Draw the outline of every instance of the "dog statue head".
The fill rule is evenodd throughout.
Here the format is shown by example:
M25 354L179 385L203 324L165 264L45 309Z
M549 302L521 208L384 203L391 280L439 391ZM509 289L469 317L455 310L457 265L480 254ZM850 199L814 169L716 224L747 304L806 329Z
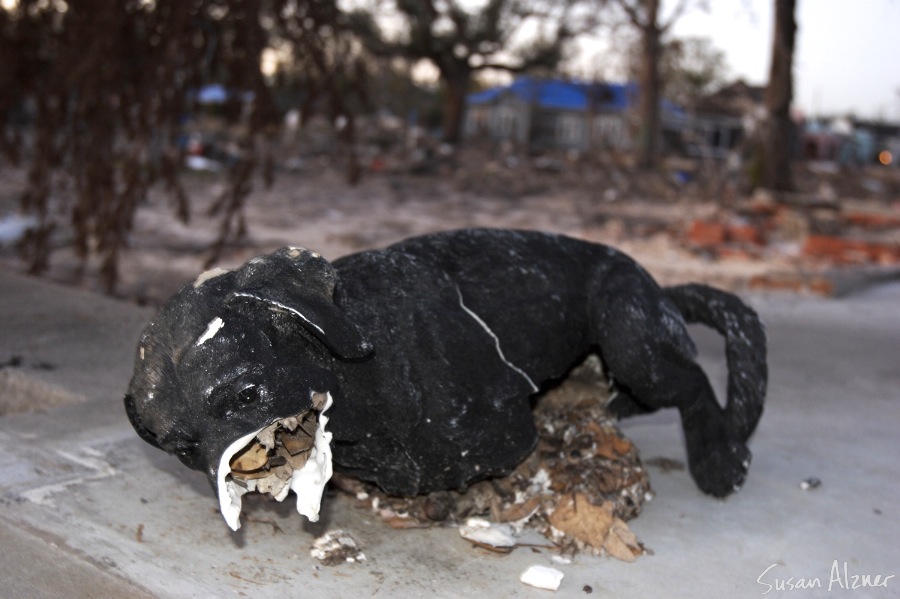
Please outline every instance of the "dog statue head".
M331 366L334 360L357 360L369 355L373 348L356 325L333 303L337 273L320 255L301 248L286 248L253 259L235 271L214 270L206 272L169 299L144 330L138 345L133 376L125 397L126 412L134 428L145 441L175 455L188 467L205 472L218 495L223 516L233 529L238 529L242 495L248 491L269 492L281 501L292 488L298 495L298 511L315 521L324 486L331 474L330 434L326 429L330 392L336 384Z

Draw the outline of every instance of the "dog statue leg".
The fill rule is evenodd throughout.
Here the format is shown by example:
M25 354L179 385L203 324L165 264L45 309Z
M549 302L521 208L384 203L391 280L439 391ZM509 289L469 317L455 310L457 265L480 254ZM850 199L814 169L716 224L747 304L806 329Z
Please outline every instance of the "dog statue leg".
M732 431L706 375L694 359L695 349L688 335L685 322L677 308L643 270L624 265L611 270L600 282L604 293L595 295L593 320L603 361L622 396L610 406L619 414L626 415L668 407L679 408L685 436L690 472L699 488L710 495L723 497L740 488L745 479L750 460L750 453L742 439Z

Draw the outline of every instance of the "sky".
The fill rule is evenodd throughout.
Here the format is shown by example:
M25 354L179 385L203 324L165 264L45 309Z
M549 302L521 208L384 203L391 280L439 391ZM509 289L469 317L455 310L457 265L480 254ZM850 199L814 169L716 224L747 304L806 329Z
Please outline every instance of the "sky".
M807 116L853 114L859 117L900 121L900 0L798 0L797 17L798 28L794 61L795 92L793 105ZM764 85L768 78L773 22L773 0L709 0L709 11L693 9L673 25L673 34L678 37L703 36L711 38L714 46L725 52L731 78L741 77L750 83ZM675 3L670 0L663 0L663 5L671 10Z
M900 122L900 0L797 0L798 29L794 62L795 90L793 106L807 117L852 115ZM767 82L772 38L774 0L705 0L708 10L698 8L703 0L689 0L691 8L673 26L672 35L679 37L697 36L710 38L714 46L725 53L730 80L741 78L752 84L763 85ZM594 65L614 53L603 52L604 42L595 42L582 54L580 71L598 73ZM664 19L680 0L662 0ZM365 0L342 0L343 5L365 4ZM483 5L481 1L463 0L464 4ZM0 0L2 6L11 6L15 0ZM432 78L437 74L426 68L425 78Z

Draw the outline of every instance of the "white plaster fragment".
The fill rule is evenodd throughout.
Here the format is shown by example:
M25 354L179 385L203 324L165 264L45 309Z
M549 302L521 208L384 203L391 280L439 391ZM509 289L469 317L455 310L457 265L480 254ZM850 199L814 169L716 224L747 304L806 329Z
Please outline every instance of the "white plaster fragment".
M520 575L520 581L527 585L542 589L557 591L564 576L561 571L551 567L540 565L532 565Z
M208 325L206 330L197 341L195 345L198 346L213 338L224 325L224 321L220 318L216 316Z
M315 539L309 555L323 562L327 561L343 559L346 563L353 563L366 561L366 556L359 548L358 544L348 532L339 530L329 532Z
M534 393L540 389L529 376L522 370L507 360L502 350L499 338L478 315L467 307L464 303L461 291L457 285L460 307L469 315L493 338L497 352L500 358L507 366L525 379L531 387Z
M241 527L239 518L242 506L242 496L249 491L232 480L226 480L227 475L231 473L230 462L232 457L254 439L261 429L241 437L228 446L221 456L217 472L217 486L219 498L220 510L227 524L232 530L236 531Z
M218 267L206 271L200 274L194 282L193 285L194 288L198 288L208 281L212 279L227 273L231 271Z
M332 434L325 429L329 419L325 414L333 402L331 396L328 392L325 405L319 416L319 425L316 429L315 441L308 460L300 470L293 472L290 487L297 495L297 509L300 514L307 517L310 522L318 522L321 501L326 485L333 473L331 444Z
M313 446L306 464L299 470L293 471L289 484L274 490L273 497L280 502L287 497L289 490L293 490L297 496L297 511L312 522L318 521L321 501L325 488L333 473L332 454L330 444L333 434L324 429L329 419L325 414L333 402L330 393L326 393L326 400L319 417ZM263 491L257 488L258 481L249 480L246 487L239 484L232 478L228 476L231 472L230 464L233 456L242 450L270 425L268 425L238 439L228 446L220 458L217 473L217 482L220 510L228 526L235 531L240 528L240 515L242 507L242 496L251 491Z
M528 493L532 495L536 495L544 493L550 489L550 476L547 470L541 467L536 474L529 481Z
M459 531L461 536L466 539L480 544L503 548L512 547L516 546L517 540L514 534L512 527L506 524L495 524L481 518L469 518L464 525L460 526Z

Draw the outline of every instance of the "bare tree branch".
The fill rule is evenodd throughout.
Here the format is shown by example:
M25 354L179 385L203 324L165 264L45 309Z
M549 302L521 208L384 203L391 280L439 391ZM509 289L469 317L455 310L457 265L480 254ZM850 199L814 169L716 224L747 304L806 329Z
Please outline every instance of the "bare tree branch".
M261 23L272 21L274 12L310 9L320 18L336 17L335 0L269 0L263 4L248 0L68 0L64 3L41 0L20 0L11 7L0 6L0 117L0 148L11 149L16 139L3 120L11 107L31 106L31 142L24 152L6 151L9 159L25 159L29 184L20 201L23 209L37 217L38 223L20 246L31 273L46 270L55 248L70 246L81 259L84 272L95 265L105 288L114 289L119 258L127 243L137 210L157 183L170 193L175 213L185 222L190 214L189 198L178 177L184 150L179 144L182 117L194 111L196 92L206 83L217 81L236 91L222 111L245 116L237 142L240 149L229 172L229 186L214 205L221 230L212 254L245 231L242 208L259 172L267 182L271 177L271 154L264 149L267 132L279 118L272 95L260 69L260 59L271 34ZM244 92L251 92L253 101L243 102Z
M435 1L394 0L395 13L406 21L406 35L388 39L373 26L358 30L374 53L429 60L438 70L445 88L444 127L445 140L456 143L460 137L465 97L473 72L490 69L519 72L538 67L553 68L562 60L566 44L577 36L592 29L596 23L595 11L589 9L604 4L604 0L485 0L477 7L454 0ZM525 28L534 24L539 30L538 39L517 45L513 41Z

